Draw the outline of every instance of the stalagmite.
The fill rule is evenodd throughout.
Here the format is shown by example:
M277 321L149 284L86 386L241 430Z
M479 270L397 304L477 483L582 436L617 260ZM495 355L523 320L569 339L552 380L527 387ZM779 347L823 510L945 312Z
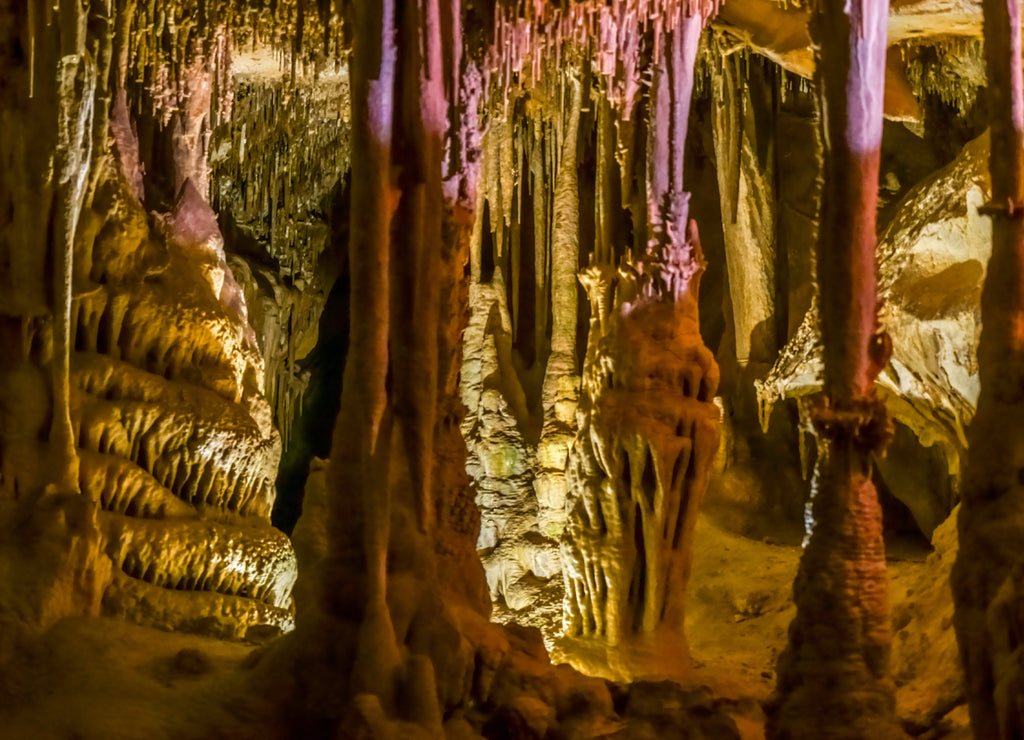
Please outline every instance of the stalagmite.
M779 658L777 694L769 710L769 738L904 738L895 716L893 686L888 670L890 630L881 510L871 476L871 454L883 450L892 431L883 406L875 397L874 381L892 353L890 339L877 325L875 214L881 137L887 2L822 2L815 15L814 30L819 41L819 84L822 97L825 152L822 224L817 261L824 363L824 395L811 412L820 447L812 505L813 524L794 587L797 615L790 628L788 648Z
M968 433L969 448L962 488L962 504L958 523L960 550L951 579L956 607L954 621L967 679L967 697L974 736L988 740L1016 738L1024 733L1019 697L1024 680L1020 665L1022 567L1019 547L1024 526L1021 509L1024 498L1024 474L1021 469L1024 428L1020 423L1024 377L1024 335L1020 332L1024 308L1024 75L1022 60L1021 3L1017 0L985 0L983 4L991 134L989 166L992 182L992 202L980 210L992 217L992 249L981 299L982 331L977 354L981 384L977 411Z
M694 526L717 443L718 410L710 401L717 387L717 366L701 341L693 314L694 293L674 280L665 289L651 284L654 280L625 264L618 272L595 267L583 274L594 310L584 384L584 422L570 458L571 512L562 548L567 590L565 611L566 657L575 663L616 678L683 675L689 666L682 626Z

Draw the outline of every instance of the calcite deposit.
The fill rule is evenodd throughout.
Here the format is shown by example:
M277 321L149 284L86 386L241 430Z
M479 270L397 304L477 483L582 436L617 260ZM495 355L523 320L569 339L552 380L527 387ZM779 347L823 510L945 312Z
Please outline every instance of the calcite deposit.
M78 463L78 490L99 509L97 524L104 551L112 562L110 581L103 592L102 612L169 629L194 629L234 638L261 624L286 629L293 624L289 592L297 574L288 538L268 525L281 443L262 392L262 361L252 345L243 305L224 305L219 296L231 295L232 277L224 270L213 213L186 188L176 210L155 234L138 204L115 173L98 189L94 206L85 212L86 227L77 255L70 319L75 344L70 357L70 415ZM32 439L9 432L5 441L5 476L15 487L41 473L23 467L31 458ZM18 382L5 384L6 408L24 407Z
M584 384L583 422L570 459L571 500L563 553L567 589L564 620L567 639L562 647L567 658L591 671L619 678L686 674L689 657L682 631L695 523L718 444L718 409L711 401L718 386L718 369L697 330L692 293L680 294L651 285L654 279L626 263L617 270L593 268L582 277L591 297L593 316ZM646 273L660 266L649 262L639 266Z

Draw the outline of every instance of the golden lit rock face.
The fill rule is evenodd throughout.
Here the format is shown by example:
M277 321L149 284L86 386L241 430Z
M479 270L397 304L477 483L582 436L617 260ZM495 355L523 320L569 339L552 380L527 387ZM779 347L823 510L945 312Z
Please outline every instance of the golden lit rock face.
M463 433L469 442L466 468L475 483L476 503L483 517L476 543L485 571L492 602L506 606L517 621L541 626L547 632L555 632L561 612L562 589L557 542L543 534L540 505L535 495L538 451L521 429L515 407L517 377L511 361L508 332L503 325L509 322L502 295L490 284L474 284L470 291L471 319L466 332L466 357L462 367L461 395L471 411L463 422ZM496 618L507 618L503 609L497 609Z
M78 462L78 483L84 501L96 511L92 527L100 546L75 566L108 573L101 586L102 613L150 625L238 638L259 625L288 630L292 623L290 591L296 575L293 551L286 537L268 524L281 443L262 392L262 361L254 346L233 279L225 266L213 214L201 199L184 197L159 234L151 232L142 209L119 177L106 174L76 246L71 312L70 415ZM31 481L40 475L23 467L32 459L31 440L4 433L6 481L32 499ZM8 409L14 392L8 375L5 391Z
M580 202L579 155L581 108L597 91L581 82L578 68L568 67L560 73L546 74L539 84L510 101L506 114L492 105L488 130L483 140L481 199L474 234L472 280L469 290L470 322L466 333L461 385L463 400L469 410L462 427L469 449L467 469L474 480L483 521L478 544L496 609L495 618L541 627L548 642L559 630L563 592L558 540L564 528L567 487L565 472L568 452L577 429L575 415L579 387L577 333L579 325L577 267L580 261Z
M72 363L73 417L81 451L82 492L101 504L108 553L115 565L113 581L104 598L104 612L167 628L207 631L229 637L241 637L253 626L291 627L290 593L295 577L294 555L286 537L268 524L281 445L262 392L262 364L229 271L224 265L213 213L200 198L182 199L166 224L162 240L141 229L139 243L121 241L115 220L99 230L89 274L80 275L72 315L77 339ZM115 191L110 196L122 216L141 218L131 201Z
M639 289L639 282L652 280L625 264L617 273L608 268L591 268L581 277L591 297L593 316L584 380L583 422L570 456L570 512L562 549L566 584L564 657L590 671L620 679L685 674L689 658L682 632L694 528L718 444L718 409L712 401L718 385L718 367L699 334L692 296Z
M985 165L989 148L987 135L967 144L955 161L910 190L879 237L879 287L884 298L879 319L893 339L893 356L874 384L891 417L907 428L920 446L935 449L947 479L926 488L921 467L894 450L892 456L878 460L879 470L894 494L908 506L926 537L952 512L967 446L967 427L974 414L979 389L976 344L980 330L979 309L981 285L991 246L991 228L986 218L976 210L989 198L990 186ZM773 405L784 398L800 398L820 390L822 382L821 345L817 325L817 308L812 309L758 389L763 424L767 424Z

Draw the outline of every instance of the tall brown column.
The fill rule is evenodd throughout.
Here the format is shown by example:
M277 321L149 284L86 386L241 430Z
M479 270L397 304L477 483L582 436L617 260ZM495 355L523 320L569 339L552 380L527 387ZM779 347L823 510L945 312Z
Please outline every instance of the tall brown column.
M352 215L349 248L352 314L362 318L352 322L341 404L332 442L332 456L328 474L330 517L328 525L332 546L326 572L326 607L333 614L363 613L359 642L361 657L353 671L356 689L386 696L398 653L386 603L387 559L391 506L387 472L390 434L386 381L388 365L391 229L396 194L391 178L391 159L396 58L394 0L377 3L356 3L353 7L356 35L351 65L352 133ZM366 574L361 585L349 582L352 571Z
M1024 409L1024 128L1024 94L1020 0L985 0L983 6L990 103L992 204L985 210L993 216L993 244L981 300L983 328L978 353L981 388L977 411L968 433L969 449L963 484L959 526L960 548L951 579L956 609L954 623L966 672L968 697L972 728L978 740L1021 737L1024 723L1012 683L1016 660L1011 657L1019 641L1019 595L1021 544L1024 533L1020 511L1024 501L1024 424L1020 423Z
M357 696L350 708L368 727L398 717L424 726L432 737L440 736L443 711L460 699L469 652L440 638L457 634L457 626L440 595L445 587L482 612L483 575L472 548L476 520L472 514L450 509L469 506L454 390L462 320L459 258L470 220L467 210L475 199L475 116L476 92L460 98L462 83L474 84L469 68L456 70L452 50L459 46L460 4L450 0L352 4L355 33L350 76L352 107L352 198L349 248L352 318L341 400L327 475L329 514L323 628L344 633L325 660L337 674L350 669L346 695ZM451 582L443 584L438 577L438 556ZM361 731L346 726L342 734L358 735Z
M817 265L825 374L824 395L815 405L814 418L821 449L813 494L813 527L793 590L798 613L791 627L789 645L779 661L777 693L766 730L770 738L903 738L895 716L893 686L888 674L890 633L881 511L871 477L871 455L885 446L891 428L873 390L876 376L889 359L889 339L877 326L875 223L886 47L886 0L821 0L811 23L818 50L818 85L822 100L825 145L821 235L818 242Z

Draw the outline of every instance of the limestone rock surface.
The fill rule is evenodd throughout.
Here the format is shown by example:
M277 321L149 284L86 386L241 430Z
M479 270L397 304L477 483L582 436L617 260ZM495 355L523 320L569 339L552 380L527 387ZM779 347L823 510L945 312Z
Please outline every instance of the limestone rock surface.
M879 460L880 473L894 495L909 507L919 527L927 537L952 511L966 445L966 428L972 418L979 391L976 348L980 325L980 291L991 243L989 220L977 210L988 200L988 138L984 136L969 143L956 160L911 190L880 235L878 250L881 323L892 338L893 356L876 380L876 389L894 420L908 429L922 448L933 448L944 465L944 474L929 491L916 483L928 474L928 462L918 450L915 475L904 475L908 455ZM757 383L762 425L766 424L774 404L785 399L800 399L818 392L822 386L821 349L816 310L813 306L765 380Z
M176 210L150 228L146 214L118 176L112 175L101 187L78 246L71 312L74 343L70 368L70 415L75 437L81 501L65 511L89 525L91 548L75 567L101 574L102 613L149 625L242 639L251 628L289 629L292 624L291 588L295 578L295 560L288 538L268 524L280 445L263 392L262 361L254 344L239 289L226 265L215 218L207 205L186 184ZM7 432L3 462L12 482L21 481L30 497L32 439ZM27 356L19 367L5 373L3 404L16 419L32 412L16 399L33 358Z

